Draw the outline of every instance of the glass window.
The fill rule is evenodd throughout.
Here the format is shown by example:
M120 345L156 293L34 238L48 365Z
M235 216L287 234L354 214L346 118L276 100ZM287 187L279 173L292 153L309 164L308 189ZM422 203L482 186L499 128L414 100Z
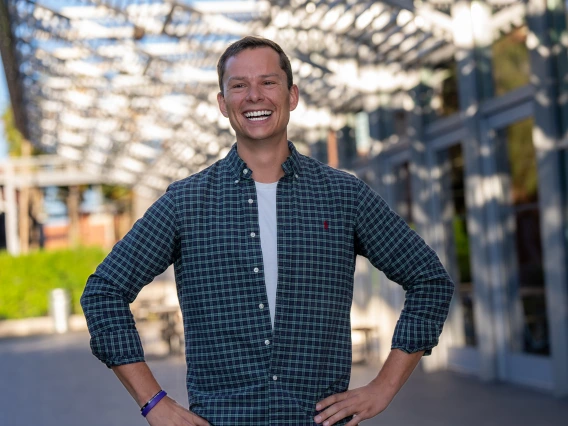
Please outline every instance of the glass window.
M532 139L532 132L533 122L531 118L509 126L501 132L501 137L506 137L507 143L508 167L510 175L511 202L512 214L514 218L515 231L513 236L516 258L518 266L517 282L522 311L522 318L518 320L513 316L513 329L522 329L522 336L516 336L523 342L512 342L514 347L528 353L548 355L550 351L548 335L548 327L546 311L545 286L540 226L540 213L538 201L538 179L536 154ZM521 327L514 327L518 321L522 322Z
M407 161L394 167L395 185L394 197L395 201L394 209L411 227L413 226L412 209L412 197L411 190L410 167L409 162Z
M530 76L530 62L528 49L526 45L526 41L528 30L526 26L514 30L508 34L503 36L492 45L492 57L493 75L495 94L498 96L528 84Z
M441 117L449 116L459 111L459 99L457 75L457 65L455 59L443 64L438 68L438 72L443 72L443 78L438 87L434 88L434 95L432 98L431 105L434 116Z
M403 137L407 136L408 122L408 114L405 110L401 109L394 110L394 115L393 119L394 123L394 133L399 136Z
M355 129L348 125L347 125L337 132L337 142L339 161L339 165L342 167L348 168L352 165L353 161L356 157L357 151L355 135Z
M310 155L314 158L323 163L328 163L328 144L327 140L321 140L321 139L310 145Z

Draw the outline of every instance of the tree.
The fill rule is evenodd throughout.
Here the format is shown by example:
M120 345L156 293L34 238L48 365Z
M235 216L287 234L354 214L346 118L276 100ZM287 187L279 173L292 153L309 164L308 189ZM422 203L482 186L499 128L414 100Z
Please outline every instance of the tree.
M22 155L22 146L24 138L20 131L16 127L13 111L11 107L9 107L3 112L2 119L4 123L4 129L5 135L8 145L8 151L10 156L17 157Z

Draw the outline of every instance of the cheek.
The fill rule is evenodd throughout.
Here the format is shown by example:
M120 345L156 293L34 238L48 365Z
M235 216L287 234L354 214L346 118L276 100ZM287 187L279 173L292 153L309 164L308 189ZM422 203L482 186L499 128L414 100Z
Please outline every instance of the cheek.
M240 103L238 100L232 99L231 101L227 106L230 112L231 111L234 115L239 114L239 107Z

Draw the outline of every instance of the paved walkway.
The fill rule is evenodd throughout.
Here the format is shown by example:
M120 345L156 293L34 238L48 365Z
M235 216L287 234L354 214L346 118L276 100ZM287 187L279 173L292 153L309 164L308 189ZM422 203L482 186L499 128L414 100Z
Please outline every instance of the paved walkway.
M138 413L138 408L110 371L91 355L88 346L88 337L84 332L58 336L43 336L0 340L0 426L142 426L147 424ZM362 423L367 426L561 426L568 424L568 400L558 400L547 395L513 386L483 384L476 380L447 372L428 374L417 371L385 413L375 419ZM186 402L185 385L185 367L181 358L155 359L149 361L159 381L176 400ZM363 384L375 376L376 369L363 366L354 366L352 384Z

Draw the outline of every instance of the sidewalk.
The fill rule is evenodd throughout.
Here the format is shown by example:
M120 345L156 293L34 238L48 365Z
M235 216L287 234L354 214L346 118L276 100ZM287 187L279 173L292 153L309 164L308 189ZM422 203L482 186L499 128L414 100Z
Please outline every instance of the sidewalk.
M76 333L0 340L0 426L142 426L148 424L138 413L138 408L110 371L90 354L87 333ZM388 410L375 419L361 423L368 426L564 426L568 418L568 399L558 400L548 395L509 385L483 384L477 380L446 372L427 374L417 370ZM148 360L162 386L180 403L186 404L185 379L185 366L182 358L159 358L155 356ZM377 368L356 365L353 370L352 385L363 385L376 374Z

